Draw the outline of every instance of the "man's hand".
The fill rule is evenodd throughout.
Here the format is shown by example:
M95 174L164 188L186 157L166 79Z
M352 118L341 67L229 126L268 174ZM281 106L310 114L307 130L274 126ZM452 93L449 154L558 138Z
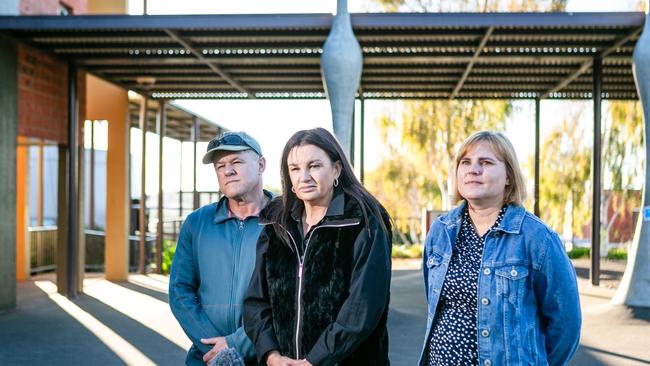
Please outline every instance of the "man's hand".
M266 359L266 362L267 366L289 366L293 365L298 361L281 355L278 351L271 351L268 355Z
M213 337L215 338L201 339L201 343L208 345L212 345L212 349L207 353L203 357L203 361L207 364L214 359L221 350L228 348L228 345L225 337Z

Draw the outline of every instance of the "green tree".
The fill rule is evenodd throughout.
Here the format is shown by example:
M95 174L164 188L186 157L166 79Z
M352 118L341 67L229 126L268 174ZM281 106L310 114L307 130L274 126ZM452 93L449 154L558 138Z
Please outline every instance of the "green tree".
M421 231L419 219L422 195L418 183L417 169L411 160L395 149L391 147L391 153L389 158L382 161L378 169L373 170L366 175L365 186L389 211L393 219L394 228L393 232L396 237L396 243L414 243L419 242Z
M379 122L386 144L391 136L400 136L398 146L389 147L391 155L373 172L369 172L366 178L366 183L370 191L382 201L393 217L397 218L419 216L423 208L449 209L453 204L449 200L454 156L462 141L473 132L486 129L495 130L505 130L505 121L512 108L508 101L498 100L435 100L431 101L405 101L400 122L384 115ZM539 1L527 0L376 0L388 11L408 10L413 12L436 11L537 11L541 9L563 10L566 0ZM406 230L412 234L412 228L396 223L398 231Z
M645 157L643 131L643 112L640 102L636 101L608 101L609 117L604 123L603 142L603 180L604 184L603 205L601 212L601 225L607 230L602 242L607 243L614 222L619 216L627 214L626 210L638 203L633 193L635 189L641 189L638 177L643 176L643 166ZM607 207L612 207L614 213L609 219L607 216Z
M591 213L591 166L592 148L584 146L582 142L589 138L579 123L579 112L570 118L563 121L561 125L554 128L542 144L541 155L544 162L541 167L540 182L540 214L543 220L557 232L566 234L565 226L570 229L572 237L581 236L582 226L589 221Z

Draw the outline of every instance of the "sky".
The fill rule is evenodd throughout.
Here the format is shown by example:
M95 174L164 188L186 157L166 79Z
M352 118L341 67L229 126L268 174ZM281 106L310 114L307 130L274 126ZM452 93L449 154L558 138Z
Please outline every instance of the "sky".
M280 186L279 161L284 144L293 133L301 129L323 127L331 131L331 115L328 100L177 100L177 104L199 114L228 129L245 131L260 141L267 163L264 179L267 187L276 188ZM189 0L178 1L166 0L148 0L148 14L221 14L244 13L335 13L336 0L313 0L247 0L225 1ZM365 161L366 171L374 169L381 161L385 147L381 142L375 121L384 113L399 119L401 115L401 102L367 100L365 104ZM521 163L533 154L534 134L534 101L516 101L505 132L514 144ZM169 191L188 190L192 190L191 144L185 144L181 152L180 143L167 139L164 146L166 164L181 167L179 159L183 159L183 168L179 175L177 169L166 169L163 178L163 189ZM590 127L593 114L591 101L549 101L541 101L541 140L557 124L577 113L581 116L580 123ZM567 11L635 11L636 0L568 0ZM215 175L211 167L199 164L197 188L201 190L214 191L218 188ZM151 133L148 137L148 153L152 160L147 163L147 176L158 177L156 159L158 149L157 137ZM380 10L372 0L349 0L349 12L375 12ZM140 139L138 130L132 129L133 172L139 171ZM129 14L142 14L143 1L129 1ZM134 196L139 196L139 174L133 174L132 191ZM155 194L158 189L156 178L147 181L147 193ZM199 144L199 157L205 150L206 144ZM358 131L359 117L358 112L355 117ZM605 101L602 114L607 117ZM586 146L590 146L591 141L585 141ZM359 141L356 142L358 156Z

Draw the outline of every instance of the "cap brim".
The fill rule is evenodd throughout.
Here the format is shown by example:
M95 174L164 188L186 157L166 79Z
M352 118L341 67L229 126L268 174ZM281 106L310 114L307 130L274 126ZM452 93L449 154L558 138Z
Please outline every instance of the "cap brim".
M233 145L221 145L206 152L202 159L203 164L210 164L214 163L214 155L219 151L237 151L252 150L249 146Z

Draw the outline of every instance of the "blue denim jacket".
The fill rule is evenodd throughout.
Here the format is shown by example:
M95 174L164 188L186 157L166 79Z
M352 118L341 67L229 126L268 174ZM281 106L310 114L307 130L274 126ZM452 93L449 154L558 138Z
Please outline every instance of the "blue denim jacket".
M576 350L579 342L581 322L581 313L575 271L569 260L558 236L539 219L520 206L509 205L500 226L486 235L478 281L477 308L477 335L480 366L511 365L566 365ZM458 207L434 221L427 236L423 258L424 283L428 307L427 327L425 341L419 363L424 366L429 337L441 291L461 223L465 202Z
M255 264L257 240L263 227L259 225L257 216L249 217L242 221L230 213L227 204L227 198L223 197L219 202L204 206L190 214L186 219L181 229L171 269L169 288L169 304L175 317L193 344L187 354L186 365L206 365L202 360L203 355L209 351L210 347L201 343L199 339L224 336L229 346L235 348L248 362L255 359L254 346L244 332L242 315L243 309L243 301Z

